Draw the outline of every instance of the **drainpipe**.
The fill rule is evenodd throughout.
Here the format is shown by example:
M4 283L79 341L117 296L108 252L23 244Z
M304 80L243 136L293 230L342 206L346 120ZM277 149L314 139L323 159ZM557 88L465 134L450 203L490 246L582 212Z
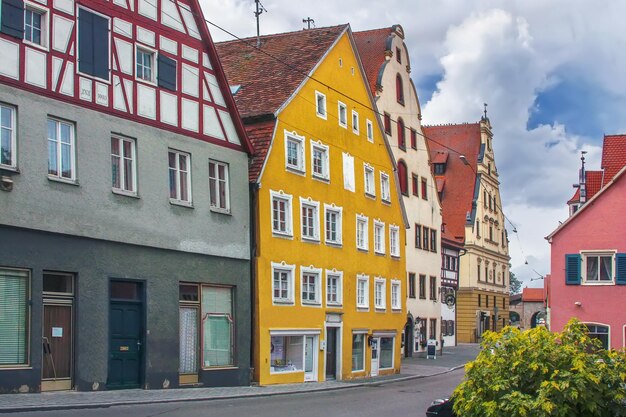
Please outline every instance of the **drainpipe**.
M255 309L256 291L255 289L256 265L255 261L257 253L257 233L256 208L258 196L259 183L249 183L250 224L250 297L250 318L251 322L250 331L250 382L253 381L255 358L255 316L256 318Z

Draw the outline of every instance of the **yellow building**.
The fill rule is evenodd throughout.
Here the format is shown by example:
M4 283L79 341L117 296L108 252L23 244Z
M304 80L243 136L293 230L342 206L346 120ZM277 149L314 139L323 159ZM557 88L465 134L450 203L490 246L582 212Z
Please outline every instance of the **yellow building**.
M255 152L250 168L255 216L253 223L254 258L253 349L254 377L261 385L335 379L351 379L400 372L401 332L405 322L405 218L402 203L398 197L395 166L358 59L349 25L262 36L260 49L255 48L256 39L220 43L217 48L246 128L255 146Z

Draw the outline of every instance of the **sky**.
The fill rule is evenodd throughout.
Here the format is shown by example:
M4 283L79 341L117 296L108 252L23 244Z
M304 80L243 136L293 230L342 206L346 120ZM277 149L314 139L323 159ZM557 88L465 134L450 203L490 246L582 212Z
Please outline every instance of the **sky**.
M488 103L488 114L494 134L493 144L501 185L501 195L510 241L511 269L528 287L543 286L542 276L550 272L550 249L545 237L568 217L566 202L574 193L572 186L577 180L581 151L585 149L588 169L599 169L603 134L626 133L626 119L622 116L626 103L626 37L622 21L626 11L626 2L578 0L390 0L383 1L350 0L262 0L264 8L260 23L261 35L304 29L303 19L311 17L317 27L349 23L354 32L402 24L411 58L411 75L417 88L425 124L476 122L481 118L484 103ZM200 0L207 20L239 37L256 35L255 0ZM209 24L209 29L215 41L232 40L232 36Z

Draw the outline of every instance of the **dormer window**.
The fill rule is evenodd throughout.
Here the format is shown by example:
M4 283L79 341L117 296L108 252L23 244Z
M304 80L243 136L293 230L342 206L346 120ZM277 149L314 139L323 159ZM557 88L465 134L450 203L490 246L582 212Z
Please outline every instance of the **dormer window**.
M435 163L434 166L434 171L435 175L441 175L445 174L446 164L444 163Z

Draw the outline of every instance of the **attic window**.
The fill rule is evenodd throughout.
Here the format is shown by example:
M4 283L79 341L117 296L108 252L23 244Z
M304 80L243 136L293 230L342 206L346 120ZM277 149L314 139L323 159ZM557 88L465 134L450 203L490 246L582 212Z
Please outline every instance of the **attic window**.
M402 63L401 51L400 48L396 47L396 59L398 63Z
M434 166L434 171L435 175L443 175L445 172L445 164L443 163L435 163Z
M317 116L325 120L327 119L327 115L326 96L322 93L321 93L317 91L315 92L316 98L316 112Z

